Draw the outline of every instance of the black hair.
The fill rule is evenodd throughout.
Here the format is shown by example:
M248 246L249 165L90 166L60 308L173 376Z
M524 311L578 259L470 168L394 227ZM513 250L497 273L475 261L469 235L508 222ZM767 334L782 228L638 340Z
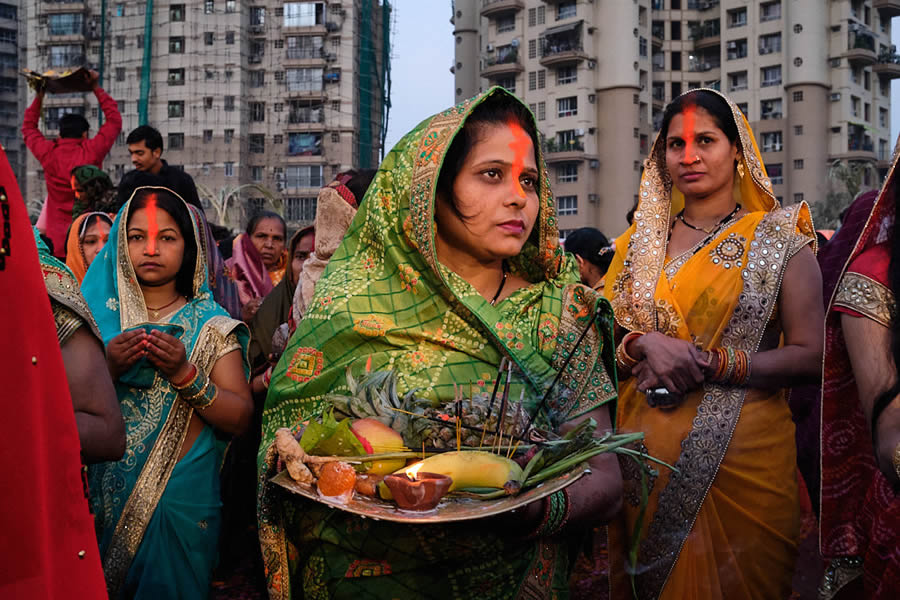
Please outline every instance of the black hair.
M144 189L138 191L131 203L126 224L126 229L134 213L138 210L146 207L147 203L151 196L156 196L157 207L165 211L173 218L183 237L185 242L184 252L181 266L176 276L175 282L176 290L182 295L189 299L193 298L193 282L197 258L197 242L194 235L193 222L187 205L171 192L161 189Z
M79 114L71 113L67 113L60 118L59 123L60 138L81 138L83 134L89 130L89 124L85 117Z
M666 107L660 132L660 139L665 141L671 120L677 115L682 113L689 105L705 109L713 118L717 126L726 136L729 142L733 143L739 139L739 133L731 108L726 100L717 94L707 90L692 90L676 98Z
M345 185L353 194L357 202L357 206L361 206L364 197L377 171L376 169L361 169L352 173L352 178Z
M285 239L287 242L287 227L285 221L279 214L269 211L260 211L252 216L247 225L246 232L248 236L252 236L260 222L267 219L276 219L282 224Z
M82 230L86 233L88 229L99 221L102 220L108 224L111 227L113 223L112 219L105 213L101 212L94 212L87 217L85 221L82 225ZM79 236L80 238L80 232L78 232Z
M566 251L572 253L593 264L605 272L609 268L614 252L611 251L609 239L598 229L591 227L584 227L574 231L566 237L564 245Z
M163 150L163 139L161 133L156 129L148 125L141 125L130 132L126 139L126 144L135 144L143 141L147 148L151 150Z
M453 192L453 184L471 150L480 139L481 128L486 125L502 125L511 121L519 124L532 140L536 156L540 145L540 139L531 113L521 102L509 94L498 93L490 96L474 109L462 128L455 136L444 158L437 184L437 194L448 200L454 213L461 219L465 219L458 207L458 200ZM539 195L541 182L539 177L535 187Z
M43 233L39 233L40 239L44 242L48 249L51 255L55 255L55 250L53 242L50 237Z
M128 173L121 180L117 190L117 200L120 206L129 200L136 189L149 186L162 187L166 187L166 180L160 176L148 171L133 170Z

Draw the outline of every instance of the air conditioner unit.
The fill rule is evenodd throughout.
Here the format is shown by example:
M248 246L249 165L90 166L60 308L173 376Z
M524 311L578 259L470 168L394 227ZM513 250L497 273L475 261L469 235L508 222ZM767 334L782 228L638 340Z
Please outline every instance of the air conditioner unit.
M588 95L588 99L589 103L594 104L596 101L596 95L592 93Z
M593 70L596 66L596 61L592 60L589 60L587 64L588 68L589 69Z
M729 41L727 44L728 49L737 48L737 42L735 41Z
M588 193L588 202L596 204L599 200L599 195L594 193L590 193L589 195Z
M583 136L585 132L584 133L584 129L576 129L575 131L575 135L579 136Z
M593 159L589 161L589 167L592 169L598 169L599 167L599 160Z
M494 45L489 43L489 44L486 45L486 51L489 52L493 52L494 50Z
M830 101L833 102L837 102L841 100L841 93L839 92L835 92L830 94Z

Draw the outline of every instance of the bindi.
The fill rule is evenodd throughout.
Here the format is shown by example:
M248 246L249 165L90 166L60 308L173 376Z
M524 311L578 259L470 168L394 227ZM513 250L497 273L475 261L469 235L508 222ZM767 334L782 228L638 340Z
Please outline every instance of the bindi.
M695 156L695 141L694 134L696 114L696 107L692 105L688 105L683 112L683 135L685 147L684 154L685 160L693 162L692 160Z
M148 201L145 208L148 221L148 252L155 255L156 251L157 238L159 230L157 218L157 198L155 194L149 196Z
M513 135L514 141L508 145L513 150L514 154L511 170L511 175L514 182L514 189L519 197L523 198L527 197L521 185L520 179L524 166L524 160L530 145L530 138L517 121L509 120L508 125Z

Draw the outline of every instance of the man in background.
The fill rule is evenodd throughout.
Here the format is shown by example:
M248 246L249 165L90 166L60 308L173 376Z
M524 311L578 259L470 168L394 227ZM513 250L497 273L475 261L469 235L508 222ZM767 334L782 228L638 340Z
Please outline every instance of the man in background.
M26 145L42 166L47 192L38 227L52 242L54 256L65 258L65 237L72 220L72 211L75 197L71 182L71 170L78 166L90 164L102 168L102 163L122 129L122 119L115 100L100 87L98 73L92 70L89 77L93 92L105 117L105 122L93 138L88 137L89 125L84 116L76 114L66 114L59 120L59 138L52 140L47 139L38 128L45 91L39 91L34 101L25 111L22 131Z
M147 125L141 125L129 133L126 140L134 169L124 176L119 184L118 199L120 204L126 202L136 188L142 185L159 185L170 189L175 192L187 202L202 210L196 186L191 176L180 169L172 167L161 157L163 150L163 140L159 130ZM146 174L153 175L156 181L151 183L151 179Z

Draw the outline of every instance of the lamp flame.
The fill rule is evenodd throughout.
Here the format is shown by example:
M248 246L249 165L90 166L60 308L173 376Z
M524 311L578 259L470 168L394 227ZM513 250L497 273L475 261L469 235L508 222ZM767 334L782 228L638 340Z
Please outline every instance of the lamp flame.
M424 463L420 461L420 462L414 464L407 468L405 472L407 477L414 482L417 478L417 474L422 467Z

